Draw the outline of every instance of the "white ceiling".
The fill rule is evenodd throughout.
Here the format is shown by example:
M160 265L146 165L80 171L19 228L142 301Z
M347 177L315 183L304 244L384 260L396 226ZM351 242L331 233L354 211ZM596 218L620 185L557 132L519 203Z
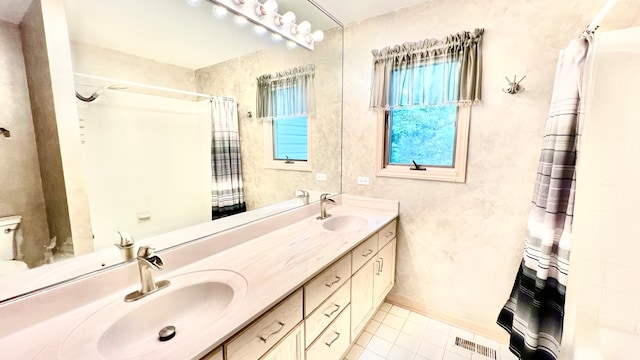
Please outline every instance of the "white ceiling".
M106 48L192 69L196 69L266 48L285 46L268 39L267 35L256 35L249 27L240 29L232 21L232 17L228 16L222 20L214 18L211 14L211 3L203 0L195 7L189 6L185 0L64 0L70 37L72 41ZM318 5L324 8L342 23L347 24L396 10L426 0L315 0ZM306 0L278 0L280 14L292 9L297 16L299 22L305 19L310 21L313 29L327 30L338 26ZM18 24L32 0L0 0L0 19Z

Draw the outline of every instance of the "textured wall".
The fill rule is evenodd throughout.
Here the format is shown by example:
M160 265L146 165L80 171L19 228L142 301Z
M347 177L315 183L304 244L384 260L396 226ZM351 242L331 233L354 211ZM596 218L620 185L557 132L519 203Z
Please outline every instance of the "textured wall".
M71 43L73 71L75 72L136 82L145 84L184 90L189 91L195 91L195 74L193 70L178 66L162 63L152 60L108 49L75 42ZM167 92L161 94L167 97Z
M496 316L507 298L522 254L527 217L558 53L572 39L578 36L599 10L602 2L564 1L474 1L452 0L435 2L431 1L347 26L345 30L343 178L343 192L350 194L395 199L400 201L397 283L391 295L392 299L429 312L441 318L459 322L495 338L502 333L495 323ZM472 110L467 177L467 184L459 184L375 177L376 113L368 109L372 49L428 38L442 38L448 33L485 27L483 51L483 103ZM638 20L638 4L621 1L602 27L624 27ZM518 95L507 95L500 90L506 85L504 76L527 75L523 83L527 91ZM356 179L360 174L371 177L371 186L357 186Z
M0 163L3 169L0 173L0 216L19 215L23 217L20 229L23 237L21 252L30 266L36 265L40 255L32 244L41 244L49 238L42 186L28 92L26 74L18 25L0 21L0 95L0 126L11 131L11 138L0 137Z
M30 91L31 107L33 117L45 198L50 235L57 237L59 246L72 239L74 254L81 254L93 251L93 246L87 196L83 173L77 112L74 99L63 94L73 94L73 84L68 36L66 30L66 20L61 0L40 1L34 0L21 23L21 31L27 76ZM43 251L49 239L38 239L39 243L30 245L40 252L39 261L44 260Z
M326 192L340 192L340 137L341 115L341 43L342 31L327 31L325 39L316 45L315 51L311 52L300 48L288 50L283 46L276 51L263 51L201 69L196 72L198 91L223 96L233 96L238 100L245 197L250 209L260 207L293 197L295 189L316 190ZM249 118L245 115L251 110L255 115L256 91L256 78L261 75L271 73L306 64L315 64L316 115L311 118L309 123L311 134L311 150L313 158L313 172L307 172L269 169L264 168L264 147L263 124L254 117ZM327 175L328 182L316 181L315 173L323 173Z

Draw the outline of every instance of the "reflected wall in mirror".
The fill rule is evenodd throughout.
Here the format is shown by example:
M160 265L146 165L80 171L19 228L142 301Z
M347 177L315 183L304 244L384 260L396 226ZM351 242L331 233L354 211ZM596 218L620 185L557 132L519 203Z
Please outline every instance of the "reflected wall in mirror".
M11 138L0 139L0 160L16 172L0 174L0 216L21 215L23 220L18 228L16 257L35 269L22 273L0 277L0 283L30 282L30 273L61 275L30 283L34 289L122 261L114 244L119 241L117 230L130 233L140 243L171 231L211 221L211 114L207 99L135 85L126 86L73 74L78 73L153 86L235 99L237 103L244 194L247 212L219 220L222 229L264 217L304 203L295 194L299 188L314 194L341 192L342 28L307 1L279 0L280 12L290 10L326 33L323 41L315 44L315 51L299 48L289 49L266 34L256 34L250 25L238 27L228 15L224 20L212 16L212 3L203 0L193 7L188 0L101 1L95 0L34 0L20 24L0 21L0 38L10 51L0 53L0 70L2 93L0 103L9 109L9 122L0 124L12 131ZM313 156L309 172L267 168L264 159L265 148L270 145L264 131L266 123L249 114L255 114L257 76L310 64L315 65L315 111L309 115L309 151ZM96 101L86 102L72 98L75 89L85 98L97 92ZM60 262L68 257L93 251L97 252ZM19 294L24 288L9 295L1 293L0 300Z

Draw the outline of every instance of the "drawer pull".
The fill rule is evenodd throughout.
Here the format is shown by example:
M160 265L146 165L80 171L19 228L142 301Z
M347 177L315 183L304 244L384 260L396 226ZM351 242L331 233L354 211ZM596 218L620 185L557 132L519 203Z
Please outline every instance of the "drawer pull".
M369 250L365 253L361 255L364 257L367 257L374 252L373 251L372 249L367 249Z
M380 258L376 260L376 262L378 265L378 267L376 271L376 275L380 275L381 271L381 263Z
M259 336L260 339L265 343L267 342L268 338L280 332L284 328L285 324L279 321L277 321L277 323L279 326L280 327L276 330L272 332L265 337L266 336Z
M338 340L341 334L337 332L333 332L336 334L335 338L334 338L329 342L324 343L329 347L336 341Z
M380 264L379 267L379 272L382 273L383 271L383 265L384 267L383 259L381 256L379 259Z
M329 317L329 318L338 311L340 310L340 305L336 304L334 304L335 308L334 310L327 314L326 312L325 315L325 316Z
M394 233L395 232L391 231L389 232L384 235L386 238L391 237Z
M337 283L341 281L341 277L340 277L336 275L334 281L330 283L325 283L326 286L330 288Z

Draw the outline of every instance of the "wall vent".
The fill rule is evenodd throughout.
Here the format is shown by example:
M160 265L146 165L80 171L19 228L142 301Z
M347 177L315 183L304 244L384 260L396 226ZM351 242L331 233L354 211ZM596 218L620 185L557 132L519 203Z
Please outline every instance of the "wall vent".
M486 346L477 344L469 340L457 337L455 339L455 345L462 348L470 351L475 352L490 359L497 360L497 352L496 350Z

